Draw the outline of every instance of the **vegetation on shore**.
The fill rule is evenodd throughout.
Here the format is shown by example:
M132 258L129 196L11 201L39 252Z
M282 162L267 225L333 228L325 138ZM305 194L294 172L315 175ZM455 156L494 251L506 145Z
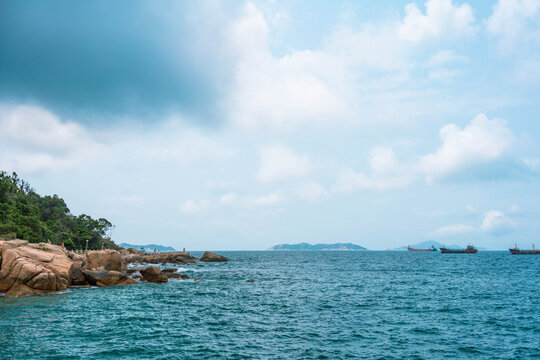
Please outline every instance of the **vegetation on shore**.
M88 243L88 249L95 249L108 248L117 249L118 247L110 238L110 233L114 227L106 218L95 219L85 214L77 216L71 213L64 200L56 195L50 196L41 196L34 191L28 183L18 177L16 173L10 175L0 170L0 236L12 234L18 238L27 240L31 242L45 242L49 241L53 244L61 245L63 243L69 249L85 249Z

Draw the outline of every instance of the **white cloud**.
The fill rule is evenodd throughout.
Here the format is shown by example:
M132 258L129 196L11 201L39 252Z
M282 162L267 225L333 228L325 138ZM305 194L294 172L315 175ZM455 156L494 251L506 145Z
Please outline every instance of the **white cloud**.
M329 194L321 185L315 182L310 182L303 185L299 190L299 194L302 199L309 201L316 201L322 199L328 198Z
M361 173L358 173L351 169L345 169L340 172L336 183L333 188L336 191L345 193L355 191L369 189L386 190L394 188L406 187L414 182L415 176L411 168L404 166L396 159L394 151L390 148L379 147L371 149L370 160L371 175L367 176Z
M365 122L378 117L396 118L394 113L385 116L385 112L399 113L400 118L411 112L399 110L405 107L410 110L411 97L425 96L425 93L407 91L410 87L413 70L424 65L416 60L418 55L416 43L426 40L453 39L473 32L474 17L469 5L455 5L449 0L431 0L426 3L425 15L413 4L408 5L403 21L385 21L378 23L365 23L358 29L339 25L325 40L321 48L298 50L293 48L280 57L272 53L268 35L281 29L272 27L272 13L263 14L255 5L249 3L242 14L231 23L229 33L231 48L237 57L233 85L225 102L230 121L243 128L255 130L291 131L307 124L334 124L338 122ZM432 72L431 78L436 81L447 80L460 74L455 70ZM432 61L463 61L463 57L447 53ZM420 108L427 112L426 107L414 106L416 112Z
M219 199L219 203L223 205L232 205L236 203L238 199L238 198L237 194L233 192L228 192L230 193L223 194Z
M488 32L501 37L500 47L504 52L508 52L515 48L531 41L538 43L540 40L539 34L540 8L540 1L536 0L501 0L494 6L492 14L487 21L487 28Z
M481 226L482 231L492 235L503 235L509 233L513 231L515 227L515 223L511 220L505 216L503 212L495 210L491 210L486 213Z
M475 30L473 24L475 20L471 7L467 4L458 5L453 4L451 0L429 0L425 3L426 11L425 15L414 3L406 5L405 10L406 14L398 29L399 35L401 39L415 43L432 40L440 38L456 38L460 36L472 34Z
M291 130L304 123L316 121L328 121L343 111L343 102L339 91L332 84L335 74L339 73L339 67L335 66L336 58L317 51L292 51L282 57L272 56L268 39L269 26L262 12L249 2L241 16L233 21L230 27L230 36L232 45L239 55L234 83L227 100L231 120L242 127L254 129Z
M454 225L450 225L439 228L434 231L429 235L432 236L437 237L452 236L459 235L472 232L475 230L473 226L469 225L459 224L452 224Z
M431 55L426 62L425 66L429 68L434 67L439 67L443 65L446 65L450 63L465 63L469 61L468 57L461 55L456 54L453 50L441 50Z
M483 114L479 114L463 130L453 124L446 125L439 132L442 144L435 153L429 154L422 157L420 161L420 169L425 175L428 182L442 179L471 166L495 160L501 157L513 142L513 137L511 132L507 127L505 121L497 119L490 120Z
M298 155L289 149L280 145L276 145L261 149L260 154L260 167L256 177L263 183L268 183L277 182L293 178L299 178L304 176L310 171L312 167L310 159L304 155Z
M210 203L210 201L206 199L201 199L203 200L188 200L181 205L180 210L183 214L193 215L197 214L201 214L205 212L209 207Z
M281 190L277 190L269 194L257 197L249 198L245 199L243 203L247 207L263 207L274 206L279 204L283 202L285 198L283 193Z
M69 167L82 162L86 159L100 153L103 149L98 143L94 141L83 126L72 122L62 121L54 114L38 106L23 106L0 106L0 132L2 138L0 142L0 168L8 170L27 172L33 172L42 170Z

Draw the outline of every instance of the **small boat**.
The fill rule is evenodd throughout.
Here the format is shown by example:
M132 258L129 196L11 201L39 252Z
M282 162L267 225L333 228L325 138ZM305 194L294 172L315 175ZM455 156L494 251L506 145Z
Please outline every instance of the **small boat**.
M540 254L540 250L535 249L535 247L533 243L532 250L522 250L517 247L517 244L514 245L516 246L512 249L509 249L510 253L514 255L523 255L530 254L528 255L538 254L536 255Z
M437 247L436 249L432 244L429 249L421 249L413 248L413 247L409 245L407 248L408 251L419 252L426 252L437 251Z
M477 253L478 251L474 246L470 245L468 245L466 249L454 249L440 248L441 253Z

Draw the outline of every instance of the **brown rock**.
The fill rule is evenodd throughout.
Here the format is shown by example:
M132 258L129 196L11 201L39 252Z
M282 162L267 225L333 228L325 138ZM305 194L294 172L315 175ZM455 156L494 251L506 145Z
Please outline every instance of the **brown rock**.
M112 270L110 271L103 271L83 270L84 273L88 282L88 283L102 287L113 286L122 284L126 281L131 279L125 274L121 272Z
M6 292L5 296L8 297L23 297L36 295L33 290L29 287L23 284L17 284L13 286L12 286L8 292Z
M10 241L5 241L0 248L2 259L0 271L0 292L8 292L13 286L17 287L10 294L19 294L28 293L24 287L18 285L24 285L29 288L35 293L41 291L57 291L66 289L71 283L73 268L73 261L69 259L65 251L59 247L54 245L41 243L39 244L28 244L27 242L19 240L14 240Z
M28 241L27 240L15 239L14 240L0 241L0 246L5 246L9 247L14 248L21 246L27 245L28 243Z
M130 278L125 279L127 280L122 281L122 282L117 284L117 286L132 285L137 284L139 283L135 280Z
M166 275L170 280L170 278L179 279L187 279L191 278L189 276L185 274L175 273L166 273Z
M207 262L223 262L228 261L230 260L220 255L210 252L206 251L201 258L200 261Z
M141 252L124 256L125 261L128 263L153 263L166 264L170 263L177 264L182 264L195 263L197 260L188 253L186 252L181 252L159 253L155 254L151 253L149 254Z
M72 273L72 278L71 285L84 285L88 284L86 280L86 278L82 270L82 266L80 262L75 262L73 266Z
M156 283L164 283L168 282L168 281L167 277L163 274L162 273L160 268L155 266L151 266L144 269L140 270L140 272L142 276L142 280L144 281Z
M87 252L86 257L86 268L89 270L94 270L98 269L118 271L122 271L127 270L127 265L120 253L114 250L101 250L97 251L91 251Z

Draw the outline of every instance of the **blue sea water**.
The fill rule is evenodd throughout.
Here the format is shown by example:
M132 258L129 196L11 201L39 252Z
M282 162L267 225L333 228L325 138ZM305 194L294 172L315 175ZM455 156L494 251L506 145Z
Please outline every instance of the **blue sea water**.
M481 252L477 254L451 254L395 252L222 252L231 262L207 264L203 267L183 266L182 272L203 281L170 280L168 284L143 284L131 286L72 290L63 293L29 298L0 298L0 359L442 359L540 359L540 256L513 256L506 252Z

